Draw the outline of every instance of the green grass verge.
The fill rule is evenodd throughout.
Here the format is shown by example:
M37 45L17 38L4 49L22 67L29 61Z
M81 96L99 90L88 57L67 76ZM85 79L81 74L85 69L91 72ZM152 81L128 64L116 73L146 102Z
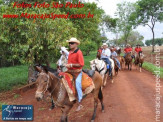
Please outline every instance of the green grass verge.
M89 56L84 56L84 58L85 64L83 69L90 69L90 62L88 62L96 58L97 52L91 52Z
M160 71L160 77L163 78L163 68L162 67L160 68L157 67L153 64L148 62L144 62L143 64L143 68L153 73L154 74L156 73L153 71Z
M28 67L26 65L22 65L20 66L8 67L4 68L0 68L0 91L3 91L10 90L14 87L16 86L20 86L26 84L27 82L28 71Z
M0 92L10 90L16 87L19 87L23 85L27 84L28 76L28 66L26 65L19 65L21 66L16 66L10 67L0 68ZM89 69L90 67L89 61L93 59L95 59L96 55L96 52L91 52L89 56L84 56L85 64L84 69ZM51 67L53 68L56 68L56 63L51 63Z

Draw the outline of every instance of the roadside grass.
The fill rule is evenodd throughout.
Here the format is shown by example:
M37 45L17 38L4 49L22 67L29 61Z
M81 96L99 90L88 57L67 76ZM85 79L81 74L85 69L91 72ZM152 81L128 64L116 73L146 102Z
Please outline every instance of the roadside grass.
M13 98L16 99L21 96L19 94L15 94Z
M10 90L14 87L17 86L15 87L23 85L27 83L28 69L26 65L19 65L21 66L16 66L10 67L0 68L0 92L3 91Z
M161 67L159 68L157 67L153 64L148 62L144 62L143 64L143 68L153 73L154 74L156 73L153 71L160 71L160 77L163 78L163 68Z
M17 88L22 86L26 84L27 84L28 76L28 66L26 65L20 65L18 66L8 67L0 68L0 92L11 90L15 88ZM84 69L89 69L90 67L89 61L93 59L95 59L96 56L96 52L91 52L89 56L84 56L85 64ZM56 63L51 63L51 67L54 68L56 68ZM15 98L20 97L17 95L15 96L13 97Z
M83 69L90 69L90 62L88 62L96 58L96 56L97 52L93 51L95 52L91 52L89 56L84 56L85 65L84 65Z

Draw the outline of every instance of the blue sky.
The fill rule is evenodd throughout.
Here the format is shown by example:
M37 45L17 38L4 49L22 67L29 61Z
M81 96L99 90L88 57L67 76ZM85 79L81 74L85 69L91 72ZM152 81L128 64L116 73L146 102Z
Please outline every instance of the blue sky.
M97 0L87 0L87 1L91 2L95 2L97 3L99 7L102 7L107 15L110 15L111 17L115 17L114 14L116 12L117 6L115 6L119 3L121 3L125 1L130 2L135 2L138 0L98 0L100 2L97 2ZM138 26L136 29L140 34L144 36L144 40L143 41L147 40L148 39L152 39L152 33L151 29L147 26L143 27L145 26ZM154 29L155 33L155 38L163 38L163 23L161 23L157 22ZM107 33L107 36L109 40L115 38L115 35L111 33Z

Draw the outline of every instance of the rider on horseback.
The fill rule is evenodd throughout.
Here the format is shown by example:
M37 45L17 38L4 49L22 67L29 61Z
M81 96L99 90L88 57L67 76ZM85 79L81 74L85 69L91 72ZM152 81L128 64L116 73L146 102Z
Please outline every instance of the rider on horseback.
M111 75L112 68L111 67L111 63L109 59L111 55L111 52L109 48L108 50L108 45L105 43L103 43L103 48L101 56L101 59L105 61L109 66L109 75Z
M124 59L127 53L132 53L132 49L130 45L131 44L127 44L125 49L124 50L125 54L124 55ZM134 58L133 54L131 57Z
M136 45L136 46L135 50L136 54L139 54L140 51L142 51L142 47L141 49L140 44Z
M119 60L117 58L117 53L113 50L115 49L111 49L111 53L112 59L113 57L116 61L118 65L118 68L121 69Z
M138 44L137 46L136 44L135 53L136 51L135 55L136 59L135 57L135 63L138 62L139 57L139 53L142 52L142 47L141 49L140 44Z
M75 110L78 111L84 106L81 105L82 95L83 97L82 88L81 82L82 80L82 69L84 65L84 61L83 54L79 48L78 47L79 43L80 45L80 41L75 38L70 38L72 39L68 40L69 45L70 49L68 59L68 64L65 66L68 68L68 72L74 75L76 78L75 84L78 96L78 102L79 104L77 109Z

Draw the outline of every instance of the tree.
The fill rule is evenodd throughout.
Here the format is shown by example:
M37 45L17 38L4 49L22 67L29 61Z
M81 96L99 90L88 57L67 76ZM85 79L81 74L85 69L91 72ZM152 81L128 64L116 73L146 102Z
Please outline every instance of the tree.
M129 44L132 46L136 46L138 44L142 45L143 47L144 43L142 41L144 38L140 33L136 31L132 31L128 38Z
M117 32L119 32L123 35L124 39L126 45L127 44L129 35L130 35L130 31L131 32L133 27L131 19L133 18L130 18L131 14L135 11L134 4L129 2L124 2L120 4L117 4L118 9L117 7L116 15L118 18L116 22L117 28L115 28L116 33Z
M0 38L0 50L5 50L1 52L0 51L0 55L2 55L2 59L3 59L8 62L13 62L13 66L15 61L15 60L19 62L18 64L27 64L40 63L44 63L48 65L50 61L51 62L55 61L58 56L59 49L59 45L61 45L65 46L65 41L71 37L72 36L76 36L76 30L77 30L73 25L71 21L67 21L66 19L44 19L46 20L38 19L17 18L15 19L3 18L3 14L16 14L21 15L24 11L24 13L35 14L52 13L54 10L51 8L48 9L30 8L23 9L23 8L16 9L16 7L13 11L12 3L9 5L2 5L0 9L0 19L2 24L0 24L0 31L1 29ZM58 9L55 12L55 14L65 14Z
M70 18L65 19L57 18L53 20L48 18L43 20L44 19L37 19L29 18L31 19L23 18L3 18L3 14L16 14L21 15L22 13L35 14L39 14L48 13L46 14L54 13L54 8L48 7L50 8L16 8L18 7L13 8L13 2L8 2L10 3L5 4L0 0L0 56L0 60L1 66L8 66L22 64L30 64L37 63L48 64L57 60L59 55L59 45L67 46L66 40L70 39L72 37L77 37L81 42L81 46L89 43L90 50L86 51L89 55L89 51L96 50L104 38L101 35L99 25L102 21L102 16L104 12L102 9L97 7L97 4L93 3L84 3L84 8L73 8L55 9L55 14L67 14L69 11L69 15L76 14L85 14L86 18ZM87 18L89 12L94 15L93 18ZM50 1L47 3L52 4L53 1ZM65 0L59 0L64 1Z
M153 37L152 42L152 52L154 52L154 47L155 35L154 31L155 23L158 22L162 22L163 20L163 0L141 0L137 1L135 5L136 11L135 13L134 11L131 18L136 18L135 24L138 26L138 25L142 25L144 26L146 25L151 29Z
M156 38L154 41L154 45L156 45L156 44L160 46L163 45L163 38ZM147 46L151 46L152 44L153 39L149 39L151 40L146 40L145 43Z

